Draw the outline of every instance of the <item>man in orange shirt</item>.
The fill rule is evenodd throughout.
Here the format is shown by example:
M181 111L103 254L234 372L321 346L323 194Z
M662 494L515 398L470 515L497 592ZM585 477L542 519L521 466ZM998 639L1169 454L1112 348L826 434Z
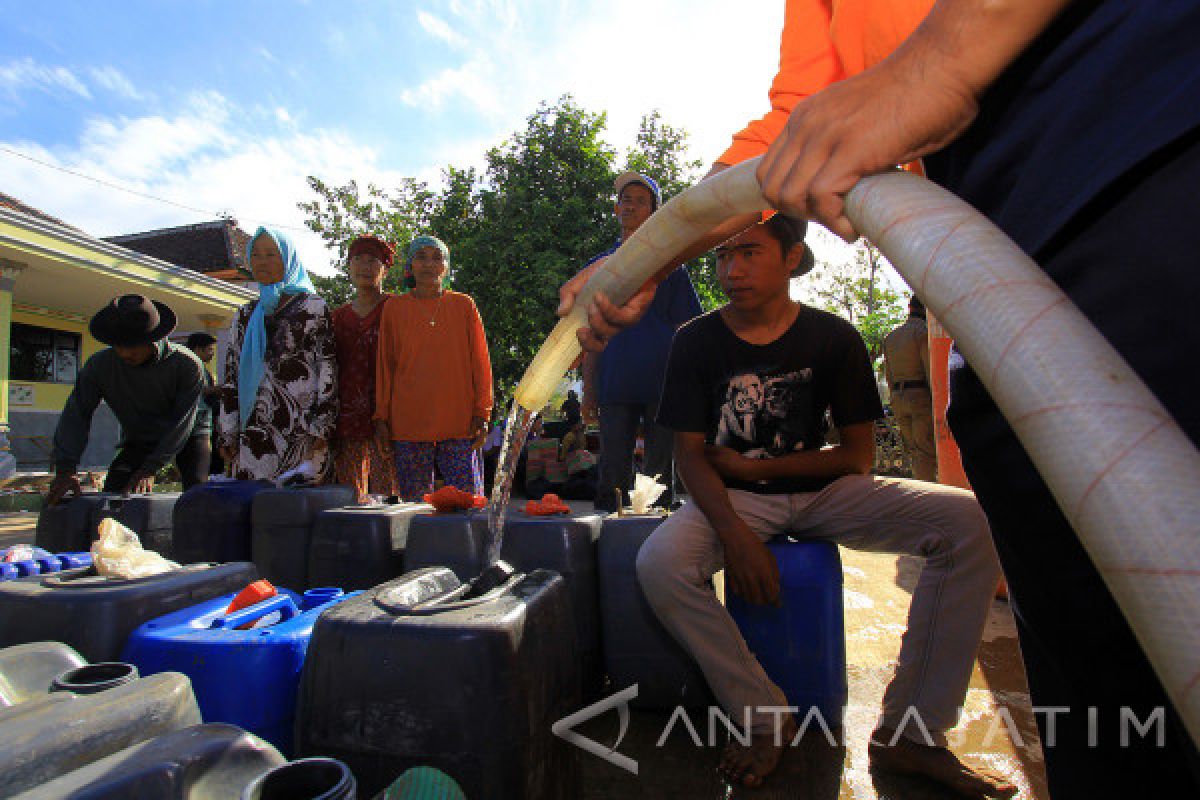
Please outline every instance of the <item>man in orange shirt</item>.
M772 113L740 132L714 169L767 152L758 174L768 200L784 212L817 220L849 241L857 236L843 212L843 197L862 176L923 158L927 175L978 208L1037 260L1147 383L1195 443L1200 440L1200 421L1190 387L1177 371L1200 347L1189 299L1200 295L1200 278L1190 259L1200 244L1193 192L1200 175L1200 9L1195 1L939 0L935 3L876 0L788 0L780 73L771 87ZM969 479L988 516L1012 595L1034 707L1070 709L1056 716L1038 714L1052 796L1062 798L1127 797L1144 791L1150 775L1158 796L1200 796L1195 751L1119 609L1014 435L968 366L953 374L950 419ZM620 309L598 299L579 338L593 350L647 305L643 292ZM1165 709L1164 736L1119 743L1122 708L1142 720ZM709 247L752 220L740 220L717 231L698 247ZM568 308L586 275L562 288L562 309Z

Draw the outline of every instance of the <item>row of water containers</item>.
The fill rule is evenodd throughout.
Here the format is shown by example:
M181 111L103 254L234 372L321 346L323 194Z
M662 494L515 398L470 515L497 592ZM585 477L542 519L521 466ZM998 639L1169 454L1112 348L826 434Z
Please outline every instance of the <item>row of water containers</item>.
M485 512L435 514L423 505L353 506L349 489L335 486L285 489L228 481L196 487L183 495L84 496L42 513L36 544L52 551L84 551L101 516L113 515L140 535L145 545L188 566L174 573L128 581L103 579L85 566L0 582L0 647L52 639L68 644L91 662L129 661L145 676L181 674L190 679L205 723L234 723L292 757L331 756L346 764L369 797L412 766L427 765L446 770L471 798L554 798L578 795L578 752L551 733L551 725L602 695L638 684L636 707L704 706L713 700L696 665L657 622L640 591L634 566L638 550L662 518L627 516L534 517L515 510L506 519L502 557L518 571L484 592L473 592L468 584L485 566L487 519ZM835 546L819 542L773 542L785 594L783 608L730 607L756 655L798 708L818 707L827 720L837 721L846 700L840 566ZM287 590L246 610L225 613L235 592L261 576ZM10 726L0 708L0 734Z
M160 800L178 798L197 800L354 800L361 795L354 774L343 762L322 756L289 762L274 745L234 725L202 722L202 712L186 675L170 671L146 676L129 663L88 664L78 652L61 643L37 642L0 649L0 749L0 797L28 800ZM405 771L380 797L465 800L460 788L445 774L427 767Z

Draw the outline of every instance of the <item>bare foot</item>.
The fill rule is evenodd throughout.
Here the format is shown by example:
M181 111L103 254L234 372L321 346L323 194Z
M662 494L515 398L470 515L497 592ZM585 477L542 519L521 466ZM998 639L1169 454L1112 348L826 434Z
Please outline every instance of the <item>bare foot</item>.
M750 746L745 746L735 739L729 742L724 750L718 770L724 779L731 783L735 783L740 780L744 786L752 788L760 786L768 775L775 770L785 748L789 746L797 731L797 726L791 715L785 715L781 724L781 730L778 735L774 732L762 734L752 735Z
M927 746L895 734L892 729L880 728L871 736L868 752L872 768L903 774L921 776L942 784L966 797L979 798L1010 798L1018 791L1018 787L999 774L989 770L971 768L960 761L948 748ZM888 746L894 739L896 745Z

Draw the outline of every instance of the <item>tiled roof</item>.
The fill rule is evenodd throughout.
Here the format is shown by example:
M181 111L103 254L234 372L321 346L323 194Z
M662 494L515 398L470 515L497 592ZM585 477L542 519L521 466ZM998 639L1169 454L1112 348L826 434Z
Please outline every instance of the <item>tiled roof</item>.
M244 252L249 236L238 227L235 220L218 220L210 222L104 238L111 243L200 272L215 272L245 267Z
M76 227L71 225L40 210L26 204L16 198L1 192L0 193L0 207L5 207L32 217L57 224L67 226L79 231Z

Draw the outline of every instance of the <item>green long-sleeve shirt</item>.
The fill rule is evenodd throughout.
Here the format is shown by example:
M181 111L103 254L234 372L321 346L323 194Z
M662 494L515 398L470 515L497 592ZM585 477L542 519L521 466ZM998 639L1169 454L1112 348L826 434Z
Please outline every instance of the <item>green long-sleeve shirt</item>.
M141 468L148 472L157 471L179 452L191 435L209 435L212 425L197 425L197 407L204 385L204 366L191 351L163 340L154 359L136 367L127 365L112 348L107 348L90 357L79 372L75 387L68 398L54 436L53 458L58 474L73 473L86 446L93 414L100 401L104 400L112 410L122 428L121 446L136 443L152 449Z

